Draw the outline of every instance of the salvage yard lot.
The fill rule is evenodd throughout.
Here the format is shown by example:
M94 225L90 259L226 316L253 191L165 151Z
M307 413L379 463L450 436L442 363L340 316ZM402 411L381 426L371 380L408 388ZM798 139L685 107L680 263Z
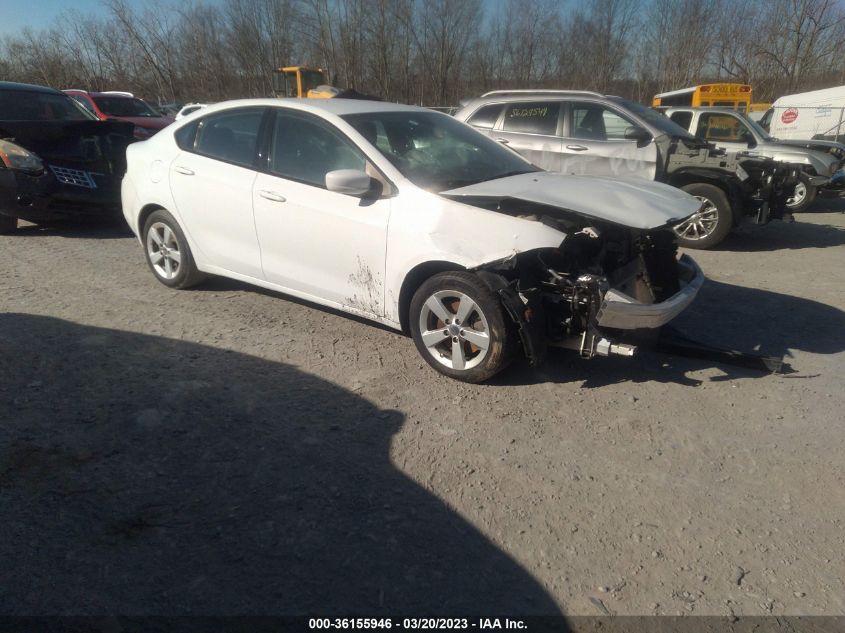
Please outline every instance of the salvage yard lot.
M845 614L845 392L845 202L820 200L794 224L742 229L713 252L692 252L709 278L694 306L675 323L686 335L736 348L785 355L786 373L776 376L705 361L644 352L635 358L582 360L558 351L536 372L520 363L483 386L448 381L423 364L409 337L231 281L215 279L192 291L168 291L147 270L139 244L121 229L24 229L0 239L0 394L0 508L0 559L5 561L0 604L3 613L276 613L288 611L434 614L561 611L567 614Z

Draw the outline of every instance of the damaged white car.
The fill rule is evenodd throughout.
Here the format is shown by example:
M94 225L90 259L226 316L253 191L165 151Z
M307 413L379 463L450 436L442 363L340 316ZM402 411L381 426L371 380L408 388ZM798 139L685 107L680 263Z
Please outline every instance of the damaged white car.
M537 169L517 154L450 117L426 109L376 102L337 99L320 101L263 99L226 102L205 108L128 149L122 195L124 215L141 242L151 271L166 286L185 289L210 274L238 279L367 318L410 333L424 359L439 372L462 381L480 382L496 374L521 350L533 364L541 361L548 345L570 346L585 356L634 353L622 340L625 330L661 327L691 303L703 281L703 273L688 256L678 257L672 227L699 210L701 202L678 189L658 183L551 174Z

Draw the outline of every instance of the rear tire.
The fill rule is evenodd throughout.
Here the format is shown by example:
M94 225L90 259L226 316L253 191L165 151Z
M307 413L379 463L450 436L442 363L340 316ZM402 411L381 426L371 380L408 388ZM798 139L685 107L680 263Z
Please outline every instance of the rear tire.
M18 218L1 214L0 215L0 234L10 234L16 231L18 223Z
M733 215L730 203L724 191L717 186L701 183L693 183L681 187L682 190L699 199L703 205L701 209L688 219L673 228L677 237L677 241L680 246L695 249L707 249L719 244L730 232L733 226Z
M422 284L412 298L409 315L410 330L419 353L437 371L456 380L473 383L483 382L502 370L514 359L516 337L507 319L499 299L485 283L474 274L466 272L443 272L435 275Z
M171 288L182 289L194 286L206 277L197 269L186 238L176 220L166 211L161 209L152 213L144 223L143 238L145 258L155 277L163 284Z

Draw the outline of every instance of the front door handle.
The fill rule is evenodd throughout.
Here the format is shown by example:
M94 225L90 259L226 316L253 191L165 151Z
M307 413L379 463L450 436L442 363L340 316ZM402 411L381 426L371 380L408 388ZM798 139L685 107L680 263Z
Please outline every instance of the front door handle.
M175 172L185 175L195 175L194 171L186 167L180 166L175 166L174 169Z
M580 145L567 145L566 148L570 150L579 152L588 150L588 148L584 146Z
M502 138L496 138L495 140L500 143L505 145L509 144L510 141L508 139Z
M258 192L261 197L272 201L279 202L285 202L287 199L280 194L276 192L268 190L261 190Z

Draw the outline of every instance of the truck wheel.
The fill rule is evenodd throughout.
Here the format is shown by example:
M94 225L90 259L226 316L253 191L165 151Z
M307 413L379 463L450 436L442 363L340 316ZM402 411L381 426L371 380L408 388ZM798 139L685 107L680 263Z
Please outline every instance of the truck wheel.
M810 185L807 177L803 175L799 177L799 181L795 186L792 196L787 199L786 204L787 208L792 212L799 212L803 211L813 203L817 195L818 189Z
M695 249L707 249L719 244L728 234L731 230L733 225L733 216L731 207L725 192L716 186L702 183L691 183L680 188L702 202L701 209L685 221L673 227L677 237L678 244L685 247Z
M418 289L411 302L409 316L410 330L419 353L436 371L458 380L474 383L482 382L502 370L513 358L515 350L515 334L509 326L500 300L480 278L468 272L445 272L433 276Z
M8 234L13 233L17 229L18 219L15 217L0 214L0 234Z

